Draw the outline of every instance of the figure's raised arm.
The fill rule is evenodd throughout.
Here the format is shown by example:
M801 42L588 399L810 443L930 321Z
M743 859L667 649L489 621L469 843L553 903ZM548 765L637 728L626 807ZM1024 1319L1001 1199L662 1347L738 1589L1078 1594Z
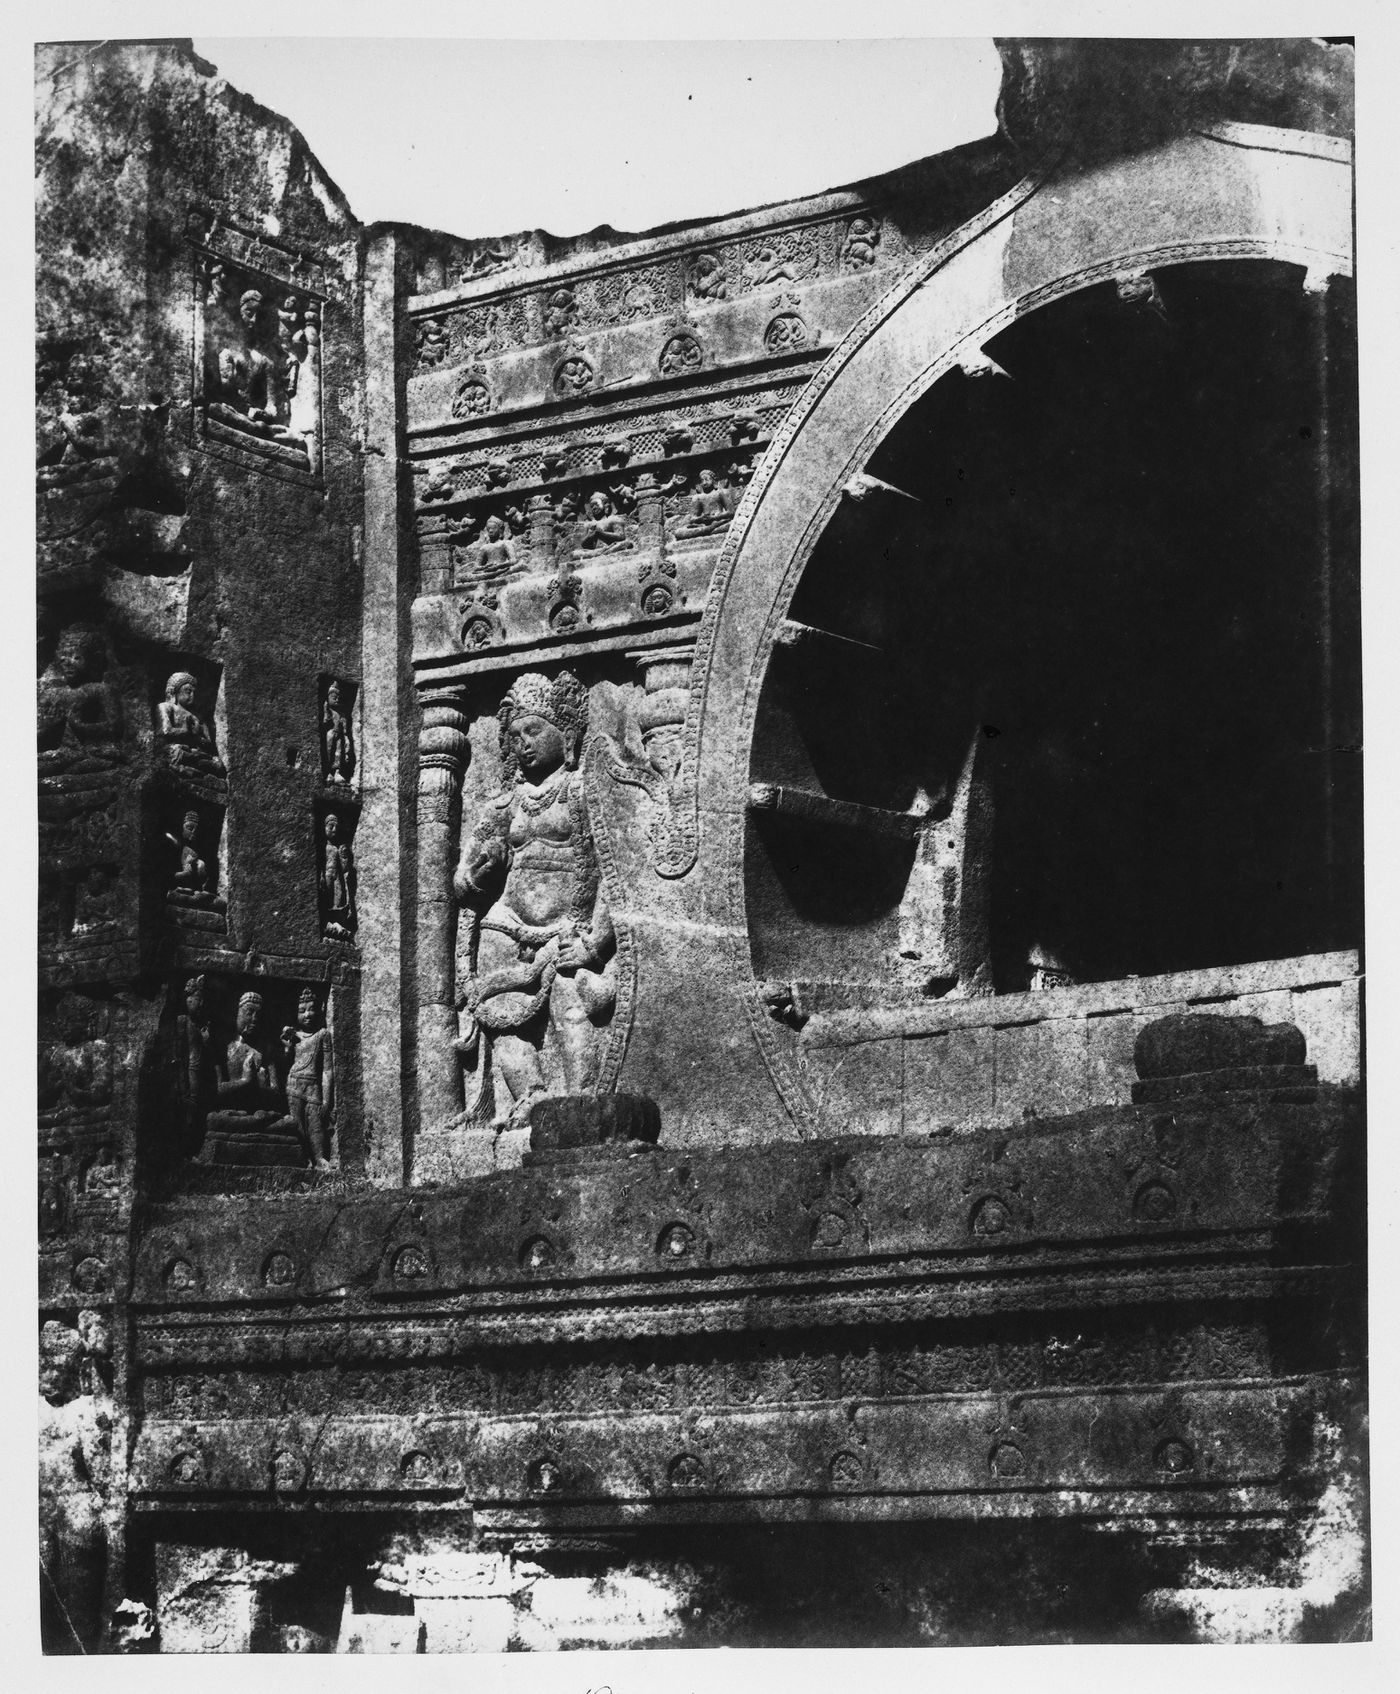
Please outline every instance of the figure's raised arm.
M453 879L453 890L457 899L464 904L476 906L494 895L509 863L507 832L509 816L508 802L502 798L483 809L463 847Z

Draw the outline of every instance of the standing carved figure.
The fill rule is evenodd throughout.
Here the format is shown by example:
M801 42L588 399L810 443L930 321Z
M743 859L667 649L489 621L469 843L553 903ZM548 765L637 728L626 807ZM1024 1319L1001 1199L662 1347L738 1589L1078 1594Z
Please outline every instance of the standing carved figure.
M97 1649L106 1556L104 1501L110 1455L110 1417L90 1380L85 1387L79 1377L85 1349L79 1334L60 1321L45 1322L40 1335L40 1507L41 1615L45 1650L60 1653L86 1653ZM101 1345L89 1315L85 1314L94 1343Z
M282 1031L282 1043L290 1061L286 1084L289 1113L303 1139L309 1157L317 1169L330 1169L331 1115L333 1108L333 1065L328 1030L318 1026L318 1006L315 994L308 988L299 997L297 1027L287 1026Z
M323 828L325 843L322 859L320 886L325 905L327 934L347 939L353 932L356 922L354 892L355 872L353 851L349 843L340 839L341 819L332 812L325 817Z
M210 1096L209 1046L210 1032L205 1003L205 978L201 975L189 978L184 986L184 1011L176 1018L176 1049L177 1069L175 1079L177 1108L185 1146L192 1152L198 1149Z
M301 364L307 353L307 334L301 323L301 310L295 295L286 295L277 309L278 323L277 336L282 362L284 391L289 400L297 394Z
M350 720L342 704L342 690L339 682L332 679L327 686L322 718L322 739L326 782L342 786L349 783L355 767L355 750Z
M463 850L454 880L454 893L470 915L459 941L460 1054L478 1061L479 1090L473 1117L494 1117L491 1065L498 1067L512 1100L504 1121L521 1127L534 1100L547 1094L588 1093L597 1083L601 1057L600 1025L610 1014L615 997L615 929L603 895L579 762L587 727L587 692L567 671L553 681L533 672L519 677L499 709L504 789L482 809Z

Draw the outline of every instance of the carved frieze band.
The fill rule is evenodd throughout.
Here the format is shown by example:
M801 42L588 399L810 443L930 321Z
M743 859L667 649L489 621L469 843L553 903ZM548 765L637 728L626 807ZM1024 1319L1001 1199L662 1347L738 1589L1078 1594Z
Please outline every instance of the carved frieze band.
M933 1397L714 1410L699 1404L681 1413L639 1409L628 1415L491 1418L420 1411L395 1417L285 1413L239 1419L147 1419L137 1441L131 1482L138 1497L172 1500L191 1495L280 1496L287 1505L333 1494L359 1498L462 1496L482 1506L653 1503L745 1496L926 1494L1029 1501L1051 1490L1144 1490L1140 1509L1155 1509L1151 1494L1227 1499L1238 1508L1241 1486L1280 1483L1309 1462L1307 1424L1328 1397L1325 1382L1208 1386Z
M1045 1334L998 1340L910 1326L873 1335L849 1335L843 1349L840 1333L739 1335L724 1346L705 1336L691 1338L680 1351L663 1343L612 1349L524 1348L483 1351L406 1364L363 1359L348 1377L345 1365L286 1370L182 1369L152 1373L143 1378L143 1408L151 1418L199 1419L331 1413L347 1392L355 1413L447 1412L499 1416L655 1411L974 1393L1019 1393L1061 1388L1270 1378L1277 1340L1263 1319L1114 1326L1079 1316L1070 1327L1047 1320ZM1313 1369L1336 1364L1334 1354L1312 1360Z
M902 231L878 208L851 207L815 221L713 239L657 262L614 263L536 283L528 279L484 299L438 308L416 320L417 368L420 372L564 340L588 331L614 328L737 302L759 293L909 264L926 247L926 238ZM690 347L672 345L686 337L695 342L693 328L675 328L663 340L657 362L662 375L673 375L695 367L699 361Z

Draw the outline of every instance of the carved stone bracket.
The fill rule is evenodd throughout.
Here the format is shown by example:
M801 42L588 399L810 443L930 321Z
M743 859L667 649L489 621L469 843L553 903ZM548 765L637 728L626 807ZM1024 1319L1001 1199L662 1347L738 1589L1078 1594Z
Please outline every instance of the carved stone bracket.
M637 709L637 725L646 757L640 757L616 736L599 736L604 767L613 781L641 788L654 805L650 830L653 866L662 878L683 876L694 860L695 848L685 809L677 802L684 755L683 730L690 704L689 686L695 647L687 645L644 650L633 655L643 672L644 697Z

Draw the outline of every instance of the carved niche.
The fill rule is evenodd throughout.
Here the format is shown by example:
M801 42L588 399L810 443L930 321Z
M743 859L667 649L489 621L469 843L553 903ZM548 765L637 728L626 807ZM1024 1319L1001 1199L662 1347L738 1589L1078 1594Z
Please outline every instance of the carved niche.
M530 548L525 536L529 523L528 516L515 505L489 511L483 520L468 512L451 535L452 580L456 586L468 586L518 573Z
M353 717L358 692L354 684L337 677L323 678L321 692L320 731L321 781L329 789L343 790L355 787L358 765Z
M277 980L260 980L255 988L228 978L199 974L176 978L153 1063L164 1102L165 1139L152 1152L168 1173L182 1168L325 1168L333 1155L335 1106L334 1061L329 1012L323 990Z
M594 384L595 372L592 364L580 350L571 351L555 368L552 384L554 394L561 399L576 397L588 391Z
M353 840L358 817L358 807L348 801L326 802L316 809L318 898L322 933L327 939L352 942L358 925L356 894L357 874L354 855Z
M166 765L186 776L225 777L226 769L217 749L209 711L209 686L190 670L172 670L164 682L163 697L155 703L153 711L155 744L158 755Z
M162 881L167 915L172 922L185 927L223 931L226 927L227 902L220 890L219 855L223 821L223 807L188 804L178 792L159 796L155 801L162 854L165 861Z
M321 355L322 296L310 285L320 268L216 221L199 235L195 306L196 337L195 406L204 445L283 475L316 477L320 475L322 430Z

